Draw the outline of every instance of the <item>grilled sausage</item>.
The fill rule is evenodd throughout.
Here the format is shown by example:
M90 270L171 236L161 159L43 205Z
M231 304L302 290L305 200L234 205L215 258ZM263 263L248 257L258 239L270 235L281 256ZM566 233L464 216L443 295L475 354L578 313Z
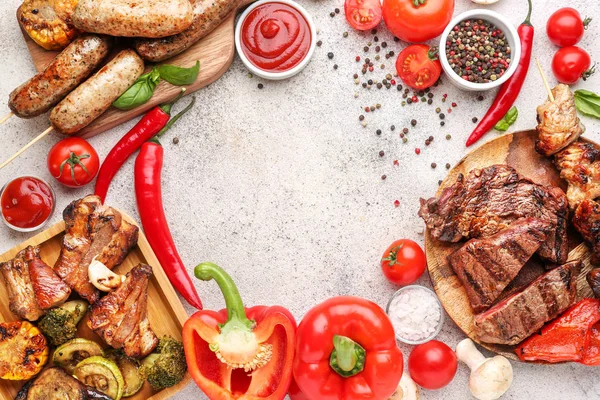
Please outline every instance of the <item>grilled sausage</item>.
M164 60L179 54L210 33L221 24L224 19L239 5L240 0L193 0L194 4L194 12L192 25L184 31L176 35L157 39L140 39L136 40L136 50L145 60L156 62Z
M108 55L112 42L112 38L94 35L84 35L76 39L63 50L45 69L11 92L8 105L14 114L22 118L31 118L47 112L82 82L89 77L92 73Z
M122 51L112 60L103 67L95 74L73 91L53 109L50 115L50 121L53 127L64 134L74 134L89 124L106 111L116 99L130 87L143 72L144 68L143 60L131 48Z
M192 8L189 0L80 0L74 12L72 19L74 26L83 31L108 34L114 36L137 37L146 37L155 38L173 35L182 32L190 26L193 17Z

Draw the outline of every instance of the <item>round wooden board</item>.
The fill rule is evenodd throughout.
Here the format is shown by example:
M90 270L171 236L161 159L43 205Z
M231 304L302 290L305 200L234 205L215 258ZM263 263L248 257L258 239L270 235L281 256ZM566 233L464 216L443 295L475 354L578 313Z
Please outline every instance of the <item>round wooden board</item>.
M534 148L537 132L530 130L504 135L485 144L465 156L450 172L440 186L437 195L445 188L455 183L458 174L467 175L472 169L483 168L496 164L505 164L511 166L524 176L539 184L557 186L566 191L566 182L561 179L551 160L537 153ZM519 360L514 353L515 346L507 346L480 342L474 335L474 314L470 306L465 290L446 260L447 256L462 246L466 242L452 243L442 242L432 238L428 229L425 236L425 248L430 278L434 289L449 316L465 334L485 348L513 360ZM581 259L583 263L582 271L578 279L578 298L592 297L591 290L584 277L592 267L590 263L591 254L579 235L569 228L569 260ZM502 298L522 288L545 271L541 261L535 255L526 265L517 277L504 292ZM590 142L587 138L582 141Z

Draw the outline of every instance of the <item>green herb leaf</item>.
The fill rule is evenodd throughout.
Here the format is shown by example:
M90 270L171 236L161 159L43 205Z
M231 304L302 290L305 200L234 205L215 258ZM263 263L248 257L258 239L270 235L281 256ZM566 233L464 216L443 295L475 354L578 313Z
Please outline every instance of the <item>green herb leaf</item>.
M575 102L576 107L578 111L585 115L599 119L600 119L600 97L598 94L585 90L581 89L574 92Z
M161 78L174 85L178 86L189 85L194 83L199 73L200 65L199 61L192 67L188 68L184 68L172 65L162 65L158 67L158 69Z
M139 77L130 88L125 91L113 104L114 107L123 110L130 110L139 106L147 102L152 97L157 84L160 80L160 74L154 67L151 72L145 74Z
M507 113L494 127L496 130L504 132L508 130L511 125L516 121L518 116L518 111L517 109L514 105Z

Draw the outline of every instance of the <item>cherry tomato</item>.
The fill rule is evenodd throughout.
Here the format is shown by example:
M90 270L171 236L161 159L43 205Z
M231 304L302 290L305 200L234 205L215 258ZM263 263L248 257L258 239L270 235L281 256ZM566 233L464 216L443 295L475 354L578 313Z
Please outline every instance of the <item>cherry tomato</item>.
M49 152L47 162L49 171L56 180L66 186L71 187L77 187L86 185L94 179L98 172L100 163L98 155L94 148L85 140L77 137L71 137L62 140L52 147Z
M424 0L423 4L415 5L413 0L383 0L383 18L387 27L395 36L404 41L414 43L420 43L436 37L440 35L449 23L452 17L455 4L455 0Z
M408 239L401 239L394 242L387 248L382 257L381 266L383 273L390 282L400 285L408 285L413 283L424 273L426 266L426 260L424 252L416 242Z
M365 30L369 30L377 26L380 22L382 18L382 9L380 0L345 0L344 7L346 19L351 26L355 29L364 31Z
M454 351L444 343L436 340L432 340L428 342L417 346L412 351L409 357L408 366L411 377L418 385L426 389L434 390L439 389L449 384L455 376L457 369L457 357Z
M576 10L570 7L566 7L558 10L551 15L547 22L546 28L548 37L553 44L562 47L575 45L580 41L591 20L589 17L582 21L580 13Z
M588 53L580 47L574 46L570 46L559 49L552 60L552 69L558 81L567 84L572 84L576 82L581 78L585 80L594 73L594 68L590 68L591 64L591 59Z
M441 73L442 68L438 56L436 48L431 48L426 45L410 45L401 51L396 62L396 71L406 85L417 90L421 90L432 86L438 79Z

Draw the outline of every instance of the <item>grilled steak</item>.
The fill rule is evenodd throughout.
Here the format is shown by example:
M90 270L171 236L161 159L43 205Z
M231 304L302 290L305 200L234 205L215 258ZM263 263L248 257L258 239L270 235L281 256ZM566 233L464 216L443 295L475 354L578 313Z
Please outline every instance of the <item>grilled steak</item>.
M600 203L593 200L584 200L579 205L576 210L572 221L575 228L589 244L592 249L592 254L591 263L595 265L600 265Z
M514 294L484 313L477 315L475 319L475 333L479 339L485 342L512 345L518 344L541 328L545 323L555 318L575 302L577 294L577 279L581 266L581 261L575 261L560 266L548 272L537 279L521 292Z
M504 229L517 219L532 217L549 224L552 228L545 242L539 247L538 254L549 262L560 264L565 262L568 254L568 245L566 228L568 209L566 196L560 188L539 185L520 175L512 168L506 165L494 165L483 169L473 169L466 178L460 174L455 184L443 190L439 198L422 199L419 214L425 221L433 237L443 241L456 242L464 238L488 237Z
M489 308L511 281L516 277L520 270L546 239L551 227L544 221L532 218L525 218L516 221L507 228L492 236L481 239L472 239L461 248L448 257L448 261L465 288L472 308L477 313Z
M110 397L89 386L83 384L60 368L56 367L52 367L44 370L34 379L25 384L17 394L14 400L111 400Z
M95 303L92 307L91 314L88 325L92 330L103 338L107 344L117 349L122 348L128 356L137 358L146 356L158 345L158 339L150 327L147 317L147 302L148 280L152 273L152 268L145 264L139 264L128 273L125 280L119 288L111 292Z
M9 307L12 312L21 318L34 321L43 315L45 310L59 305L66 301L72 291L40 257L40 247L29 246L17 253L15 258L0 265L4 279L6 283L9 300Z
M600 196L600 151L596 149L594 144L577 141L554 155L554 164L560 171L560 176L568 182L567 196L571 209L576 209L580 202L587 199L592 200Z
M99 197L90 195L73 202L64 210L63 215L66 225L66 233L63 240L60 256L53 268L63 280L83 298L92 304L99 299L99 291L88 281L88 267L94 257L110 269L112 269L123 261L132 247L136 245L138 236L138 228L124 220L119 212L110 207L103 206Z
M600 299L600 268L596 268L592 270L587 274L586 278L588 283L592 289L593 292L596 298Z

